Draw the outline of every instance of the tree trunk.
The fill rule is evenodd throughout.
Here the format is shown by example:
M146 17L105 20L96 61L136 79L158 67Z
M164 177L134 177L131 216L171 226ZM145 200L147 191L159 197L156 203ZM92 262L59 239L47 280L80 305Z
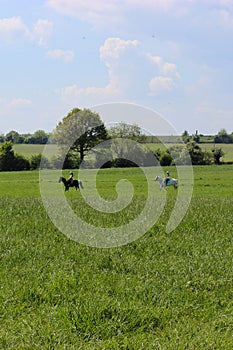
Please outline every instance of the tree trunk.
M80 148L80 161L82 162L84 159L84 150L82 146Z

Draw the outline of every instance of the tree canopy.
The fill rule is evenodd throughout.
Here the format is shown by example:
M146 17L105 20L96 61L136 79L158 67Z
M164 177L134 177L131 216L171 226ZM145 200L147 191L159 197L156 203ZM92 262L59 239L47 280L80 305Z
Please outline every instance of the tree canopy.
M141 127L136 124L128 124L124 122L121 122L113 126L109 129L109 133L110 137L115 138L126 138L133 139L138 137L141 136Z
M58 144L62 147L69 147L70 151L78 152L80 157L80 162L82 162L86 154L89 150L95 146L100 142L107 139L107 132L103 122L98 114L94 112L89 109L84 109L74 108L67 116L63 118L61 122L57 126L55 132L55 139Z
M12 141L5 141L0 147L0 171L9 171L24 170L28 170L30 167L29 161L22 156L16 154L15 156L12 146Z

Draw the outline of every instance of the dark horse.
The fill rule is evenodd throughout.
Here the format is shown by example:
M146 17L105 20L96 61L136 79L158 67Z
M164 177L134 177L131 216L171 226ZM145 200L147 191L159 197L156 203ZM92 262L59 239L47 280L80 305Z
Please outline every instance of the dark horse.
M59 182L63 182L63 183L65 187L65 191L68 191L70 187L75 187L76 190L81 188L83 189L82 181L80 180L73 180L72 184L67 181L64 177L60 177L58 182L61 183Z

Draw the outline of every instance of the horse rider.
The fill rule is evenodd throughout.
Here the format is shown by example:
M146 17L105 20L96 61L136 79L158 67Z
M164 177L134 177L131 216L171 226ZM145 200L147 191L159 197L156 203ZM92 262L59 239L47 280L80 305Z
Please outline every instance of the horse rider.
M72 171L70 171L69 175L70 173L70 175L68 179L67 180L68 185L72 185L73 183L73 177L74 175Z
M170 182L170 174L168 170L166 173L165 182L165 183L167 187L169 180Z

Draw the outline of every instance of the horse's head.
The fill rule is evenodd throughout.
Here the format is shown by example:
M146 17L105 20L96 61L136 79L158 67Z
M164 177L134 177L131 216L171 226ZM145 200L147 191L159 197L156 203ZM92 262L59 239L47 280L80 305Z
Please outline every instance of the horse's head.
M62 182L62 177L60 177L58 181L59 183Z
M158 181L159 177L157 175L155 178L155 181Z

